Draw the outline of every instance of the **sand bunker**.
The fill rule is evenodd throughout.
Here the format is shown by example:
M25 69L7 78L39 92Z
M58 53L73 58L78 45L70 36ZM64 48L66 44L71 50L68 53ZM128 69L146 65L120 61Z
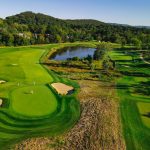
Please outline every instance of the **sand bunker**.
M6 81L2 80L0 80L0 84L6 83Z
M62 83L55 83L51 84L53 88L55 88L58 93L64 95L66 95L72 93L74 89L72 86L69 86Z
M2 105L3 101L4 100L0 99L0 108Z

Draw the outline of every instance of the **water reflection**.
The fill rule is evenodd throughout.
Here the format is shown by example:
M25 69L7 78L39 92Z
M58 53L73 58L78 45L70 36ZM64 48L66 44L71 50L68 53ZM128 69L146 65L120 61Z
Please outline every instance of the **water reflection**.
M83 58L89 56L87 55L93 56L94 52L96 49L94 48L76 47L67 47L69 48L64 48L59 50L55 53L52 55L50 59L55 60L67 60L67 58L71 58L76 57Z

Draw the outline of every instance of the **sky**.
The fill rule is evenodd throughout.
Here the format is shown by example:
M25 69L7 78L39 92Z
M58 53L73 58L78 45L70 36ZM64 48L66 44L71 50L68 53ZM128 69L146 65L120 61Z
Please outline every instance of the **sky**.
M112 23L116 23L134 25L139 25L150 26L150 0L0 0L0 18L4 18L8 16L14 15L20 13L20 12L31 11L38 13L43 13L57 18L66 19L94 19L105 22Z

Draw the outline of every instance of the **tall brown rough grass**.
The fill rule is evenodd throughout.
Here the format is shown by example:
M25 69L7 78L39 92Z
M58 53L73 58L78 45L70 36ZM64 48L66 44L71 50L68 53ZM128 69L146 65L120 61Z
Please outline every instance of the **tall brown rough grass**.
M63 148L67 150L71 147L72 150L120 150L124 150L125 149L125 145L122 136L120 123L118 107L118 103L116 99L115 93L113 86L105 83L106 84L100 82L90 81L80 81L81 89L81 91L79 95L79 98L81 102L82 112L81 117L78 123L66 136L66 142Z

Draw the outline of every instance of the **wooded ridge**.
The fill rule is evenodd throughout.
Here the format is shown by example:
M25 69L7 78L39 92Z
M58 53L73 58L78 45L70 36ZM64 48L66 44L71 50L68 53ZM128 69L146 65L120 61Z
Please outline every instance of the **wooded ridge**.
M13 46L24 45L39 44L56 43L63 42L86 41L94 41L92 40L100 41L104 41L109 42L118 43L122 45L128 44L135 45L138 47L150 48L150 29L143 27L138 27L123 25L106 23L95 20L89 19L67 20L60 19L39 13L28 12L24 12L13 16L7 17L4 19L0 19L0 45L2 46L6 45L7 46Z

